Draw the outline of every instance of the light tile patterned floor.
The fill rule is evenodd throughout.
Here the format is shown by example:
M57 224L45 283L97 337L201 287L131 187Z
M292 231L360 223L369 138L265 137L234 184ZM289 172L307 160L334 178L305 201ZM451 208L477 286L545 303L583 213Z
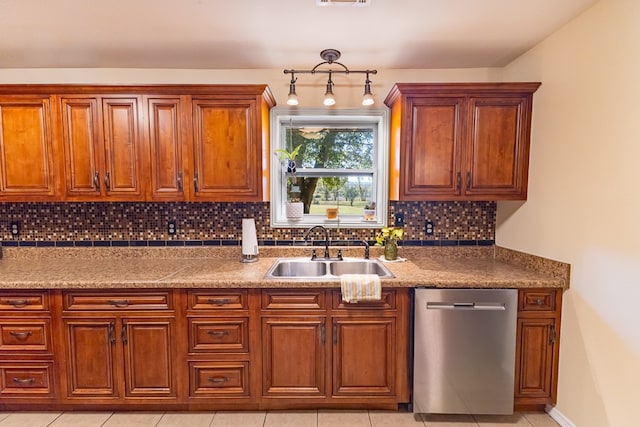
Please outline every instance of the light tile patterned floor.
M0 427L556 427L559 425L545 413L517 413L511 416L420 415L404 412L380 411L350 411L314 410L308 411L229 412L63 412L0 412Z

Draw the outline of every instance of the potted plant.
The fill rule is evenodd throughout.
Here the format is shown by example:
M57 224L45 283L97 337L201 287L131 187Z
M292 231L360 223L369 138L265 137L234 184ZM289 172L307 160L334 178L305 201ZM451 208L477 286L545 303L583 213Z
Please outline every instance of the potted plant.
M301 145L299 145L290 152L284 149L279 149L273 150L283 164L283 168L286 174L289 174L291 181L290 185L287 185L288 189L288 199L285 205L285 210L287 218L291 220L299 220L303 218L304 212L304 205L300 198L300 189L297 183L297 179L295 175L296 169L296 164L295 159L299 152Z
M376 236L376 246L384 246L384 256L386 260L392 261L397 259L398 244L398 240L402 239L404 232L403 228L399 227L389 227L387 226L382 228Z
M367 201L365 204L363 211L363 217L365 221L374 221L375 219L375 213L376 203L373 201Z

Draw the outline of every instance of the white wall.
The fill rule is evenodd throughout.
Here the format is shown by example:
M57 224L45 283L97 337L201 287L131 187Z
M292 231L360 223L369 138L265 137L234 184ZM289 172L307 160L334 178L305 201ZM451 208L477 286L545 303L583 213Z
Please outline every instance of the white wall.
M528 202L524 203L499 203L496 236L499 245L568 262L572 265L571 289L565 294L561 338L558 410L579 427L623 427L640 425L640 86L640 0L602 0L504 69L504 80L539 80L543 84L534 97L532 143Z

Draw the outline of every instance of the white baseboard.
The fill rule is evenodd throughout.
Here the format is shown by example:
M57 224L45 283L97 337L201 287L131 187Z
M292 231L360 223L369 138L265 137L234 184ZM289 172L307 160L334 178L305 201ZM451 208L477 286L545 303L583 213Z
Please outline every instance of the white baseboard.
M568 418L553 406L549 405L546 405L545 410L555 421L563 427L578 427L571 422Z

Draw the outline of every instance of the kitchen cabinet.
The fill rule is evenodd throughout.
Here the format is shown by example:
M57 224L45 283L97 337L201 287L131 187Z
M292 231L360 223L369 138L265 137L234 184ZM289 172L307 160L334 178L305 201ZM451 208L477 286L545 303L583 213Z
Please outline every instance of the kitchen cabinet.
M382 301L347 304L341 301L340 291L306 290L264 290L262 305L263 373L263 398L267 407L280 405L283 397L306 399L307 404L326 405L337 402L367 404L373 407L397 408L398 403L409 401L408 388L408 314L409 296L408 289L384 290Z
M197 96L192 98L193 176L192 200L239 201L261 201L263 196L262 182L264 174L262 161L269 161L263 152L263 141L260 116L261 106L255 96L246 96L241 99Z
M249 330L258 331L257 318L250 318L249 309L249 290L191 290L187 292L188 352L189 386L189 397L190 405L203 404L210 408L215 404L222 408L226 405L252 404L252 398L256 393L252 393L251 382L253 377L254 363L249 349L257 347L255 343L256 333L251 338ZM259 296L252 294L252 299L259 299ZM253 350L254 358L260 351Z
M185 105L188 101L187 96L170 96L151 95L145 97L145 102L148 119L146 121L150 154L149 182L150 188L150 199L154 200L175 201L182 201L186 199L185 184L186 175L184 162L185 140L185 126L184 122Z
M540 83L400 84L394 86L385 101L391 112L390 171L390 199L395 200L417 201L422 200L483 200L526 199L527 192L532 96Z
M144 192L143 171L146 167L143 142L139 124L140 116L141 100L139 96L110 95L61 95L60 99L61 121L66 182L66 197L71 200L140 200Z
M528 289L519 291L517 331L515 384L515 408L526 409L556 403L559 345L560 318L562 297L561 291L554 289Z
M180 368L177 344L182 342L177 336L173 297L172 292L130 292L104 293L71 291L64 294L62 317L64 336L62 344L66 353L64 370L66 374L61 378L67 403L75 401L87 402L91 401L98 404L132 401L178 401L179 377L182 373Z
M0 100L0 201L43 201L54 200L59 197L60 172L56 167L56 160L59 155L53 132L51 121L51 101L48 95L1 95Z
M276 102L266 85L159 85L135 86L62 85L0 85L0 201L183 201L260 202L268 200L270 151L269 144L269 110Z
M54 366L54 351L52 337L52 318L49 291L25 291L17 290L0 293L0 399L7 404L22 405L53 402L56 396L56 381Z

